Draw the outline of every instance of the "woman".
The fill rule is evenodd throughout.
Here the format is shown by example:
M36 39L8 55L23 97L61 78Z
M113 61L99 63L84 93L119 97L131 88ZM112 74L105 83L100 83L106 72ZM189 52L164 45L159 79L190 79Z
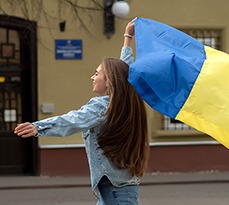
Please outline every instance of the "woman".
M91 78L93 82L93 91L100 96L93 98L85 105L78 110L73 110L66 114L31 123L23 123L18 125L15 129L15 134L24 138L34 136L67 136L81 131L84 140L90 169L92 187L94 194L99 198L98 205L116 205L114 204L125 205L129 204L133 205L138 204L139 192L139 179L142 175L146 166L149 152L147 129L147 125L146 110L143 101L127 80L128 76L128 65L120 59L106 58L102 62L97 68L95 73ZM124 46L122 50L122 59L128 62L133 61L132 51L130 47L134 30L133 23L129 23L126 28L127 35L125 35Z

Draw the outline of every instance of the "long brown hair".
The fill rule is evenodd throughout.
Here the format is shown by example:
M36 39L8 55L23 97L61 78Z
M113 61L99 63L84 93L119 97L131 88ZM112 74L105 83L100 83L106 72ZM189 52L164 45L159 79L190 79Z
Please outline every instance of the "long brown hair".
M110 97L110 101L107 112L107 120L105 124L101 129L100 133L98 136L98 142L105 155L106 155L120 168L128 168L129 172L134 176L142 176L147 165L149 153L149 142L147 128L147 118L145 105L143 101L128 81L128 72L129 68L127 64L118 59L106 58L101 63L104 74L108 83L108 88L107 92Z

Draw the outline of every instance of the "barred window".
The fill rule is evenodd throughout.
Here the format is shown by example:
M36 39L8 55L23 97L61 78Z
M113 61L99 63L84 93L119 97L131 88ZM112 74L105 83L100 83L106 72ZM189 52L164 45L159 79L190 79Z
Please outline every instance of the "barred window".
M222 49L222 30L218 29L182 29L180 30L195 38L204 44L213 48L220 50ZM188 130L192 129L191 127L181 122L171 118L167 116L164 116L164 130Z
M220 50L222 49L222 30L220 29L183 29L182 31L195 38L204 44L213 48Z

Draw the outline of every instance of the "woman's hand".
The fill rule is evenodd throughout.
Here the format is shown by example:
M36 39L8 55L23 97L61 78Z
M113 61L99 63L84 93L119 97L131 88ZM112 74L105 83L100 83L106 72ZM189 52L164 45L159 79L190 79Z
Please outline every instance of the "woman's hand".
M24 123L18 124L14 131L15 134L24 138L31 137L36 135L38 131L36 127L32 124L28 122Z
M132 21L128 23L125 29L125 34L126 34L130 35L134 37L134 32L135 34L134 27L134 21L135 19L132 20Z
M135 31L134 30L134 21L135 19L132 20L132 21L128 23L125 29L124 37L124 41L123 46L127 46L132 47L132 42L134 35Z

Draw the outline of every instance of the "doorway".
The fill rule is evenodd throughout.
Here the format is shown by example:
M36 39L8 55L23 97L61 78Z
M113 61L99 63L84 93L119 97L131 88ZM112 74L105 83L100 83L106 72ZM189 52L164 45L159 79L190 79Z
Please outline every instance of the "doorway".
M29 122L37 120L37 45L36 32L37 26L35 22L15 17L0 15L0 175L37 175L37 139L33 138L23 139L17 136L12 132L18 123L29 121Z

